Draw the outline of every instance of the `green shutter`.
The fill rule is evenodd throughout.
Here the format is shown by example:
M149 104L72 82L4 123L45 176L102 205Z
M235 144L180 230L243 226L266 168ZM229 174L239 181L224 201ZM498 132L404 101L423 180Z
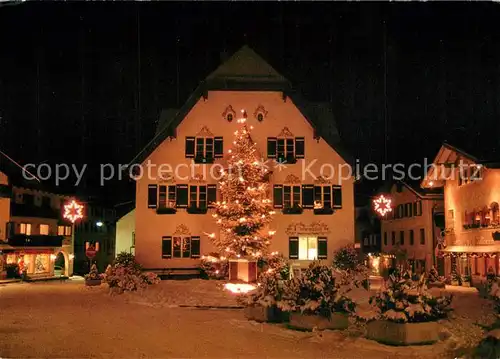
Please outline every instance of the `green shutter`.
M333 185L335 186L332 186L333 200L333 208L337 209L341 209L342 207L342 190L341 186L337 185Z
M162 258L171 258L172 256L172 237L170 236L164 236L166 237L162 237Z
M207 186L208 190L208 206L209 208L214 207L215 202L217 201L216 196L216 185L214 184L210 184Z
M214 140L214 157L217 158L222 158L223 156L223 137L215 137Z
M267 157L270 158L276 158L276 152L277 142L277 138L268 138L267 143Z
M314 186L312 185L303 185L302 188L302 207L305 208L314 208Z
M283 185L274 185L273 191L274 203L274 208L282 208L283 206Z
M195 148L195 137L186 137L185 146L185 157L188 158L194 158Z
M328 255L327 244L327 238L325 237L318 237L318 259L327 259Z
M300 159L306 158L305 157L305 141L304 137L299 137L295 138L295 158Z
M148 208L156 208L157 206L157 184L151 185L152 184L148 185Z
M188 185L182 184L184 185L177 185L176 187L177 191L176 196L177 197L176 206L180 208L186 208L188 205Z
M299 248L298 237L289 237L289 259L298 259L299 257Z
M192 236L191 239L191 258L199 258L200 256L200 237L198 236Z

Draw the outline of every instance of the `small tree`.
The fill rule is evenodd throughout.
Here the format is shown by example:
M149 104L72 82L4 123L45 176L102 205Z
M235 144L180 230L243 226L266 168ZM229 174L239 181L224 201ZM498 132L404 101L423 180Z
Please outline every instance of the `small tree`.
M356 270L361 264L356 250L353 245L347 245L337 250L334 254L333 263L333 267L340 270Z

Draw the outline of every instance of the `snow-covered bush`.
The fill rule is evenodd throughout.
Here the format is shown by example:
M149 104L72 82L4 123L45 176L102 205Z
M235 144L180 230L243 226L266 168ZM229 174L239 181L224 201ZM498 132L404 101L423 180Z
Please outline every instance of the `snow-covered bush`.
M281 275L281 279L285 280L289 279L290 275L290 265L288 260L281 254L277 252L273 252L268 255L258 258L258 265L261 272L261 276L271 271L277 273Z
M405 323L426 322L435 321L446 317L449 311L451 311L450 305L452 300L452 296L446 296L436 297L426 291L425 284L425 278L423 274L418 283L403 277L398 277L391 275L389 280L384 288L378 293L370 298L370 304L374 305L377 313L375 319L381 319L394 322Z
M206 256L202 256L201 261L200 268L202 272L202 276L209 279L224 279L228 277L229 273L229 263L228 259L216 253L211 253Z
M102 278L98 271L96 264L92 264L92 265L89 273L85 275L85 279L88 280L98 280Z
M259 278L259 281L257 289L247 294L240 295L237 299L237 303L247 306L257 306L270 307L276 305L279 300L281 300L283 292L283 283L282 274L278 271L271 270L262 273Z
M334 252L334 256L332 264L334 268L341 270L356 270L361 264L358 254L356 250L353 245L348 245L341 248Z
M329 318L333 312L350 313L355 310L355 303L347 295L350 290L354 288L354 282L349 280L350 276L347 271L338 271L329 266L322 265L317 262L313 262L301 275L285 282L283 288L282 299L277 302L278 307L284 311L291 312L300 312L306 314L323 316Z
M142 272L142 268L135 260L134 255L128 255L126 256L117 256L113 264L108 266L102 278L104 282L108 284L109 288L118 293L122 293L125 291L134 291L147 288L150 285L159 283L160 279L156 274L148 272Z

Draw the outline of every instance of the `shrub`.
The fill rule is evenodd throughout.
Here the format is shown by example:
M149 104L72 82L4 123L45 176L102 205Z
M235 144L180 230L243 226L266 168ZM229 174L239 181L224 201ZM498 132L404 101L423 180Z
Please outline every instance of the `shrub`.
M96 264L92 264L91 268L89 273L85 275L85 279L88 280L97 280L102 278L98 271Z
M248 306L257 306L270 307L275 305L281 300L283 292L283 280L280 272L271 270L261 273L258 286L256 290L250 293L241 295L237 298L237 303Z
M112 265L108 265L107 269L102 277L104 282L108 284L109 288L118 293L122 293L126 291L136 291L140 289L146 289L150 285L159 283L160 279L156 274L149 272L142 272L142 268L135 260L134 256L128 253L122 252L117 257Z
M203 277L207 279L224 279L228 277L229 273L229 262L227 258L223 257L216 253L211 253L207 256L202 256L201 261L200 267Z
M260 276L272 271L274 273L278 273L281 277L282 280L286 280L290 278L290 266L288 261L283 255L273 251L270 255L261 257L258 260L258 267L260 268L261 272Z
M451 311L450 305L452 300L452 295L448 296L436 297L425 291L425 285L424 276L423 274L418 284L410 279L406 279L403 277L398 277L391 275L386 287L374 296L370 297L370 304L375 305L377 312L376 318L401 323L430 322L446 317L449 311Z
M291 312L300 312L306 314L323 316L329 318L333 312L350 313L355 310L355 303L346 295L354 286L354 282L349 280L350 274L346 271L337 271L331 267L319 264L318 262L313 262L301 275L285 282L283 288L282 299L277 302L278 307L284 311Z
M6 265L6 274L7 278L20 278L19 265L16 263L11 263Z
M347 245L337 250L334 254L333 263L333 267L340 270L356 270L361 263L357 252L353 245Z

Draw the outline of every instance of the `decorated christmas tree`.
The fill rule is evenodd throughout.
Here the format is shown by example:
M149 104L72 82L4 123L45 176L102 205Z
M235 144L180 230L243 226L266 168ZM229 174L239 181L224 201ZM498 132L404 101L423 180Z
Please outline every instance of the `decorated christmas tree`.
M268 193L268 186L265 178L268 171L262 164L255 144L250 135L251 126L246 125L246 113L242 110L243 116L237 121L243 126L235 134L233 147L228 153L226 169L222 170L219 185L221 197L219 202L215 203L215 210L213 216L221 229L220 237L213 234L209 235L215 245L223 255L229 258L255 258L265 254L274 233L266 227L271 221L274 213Z

